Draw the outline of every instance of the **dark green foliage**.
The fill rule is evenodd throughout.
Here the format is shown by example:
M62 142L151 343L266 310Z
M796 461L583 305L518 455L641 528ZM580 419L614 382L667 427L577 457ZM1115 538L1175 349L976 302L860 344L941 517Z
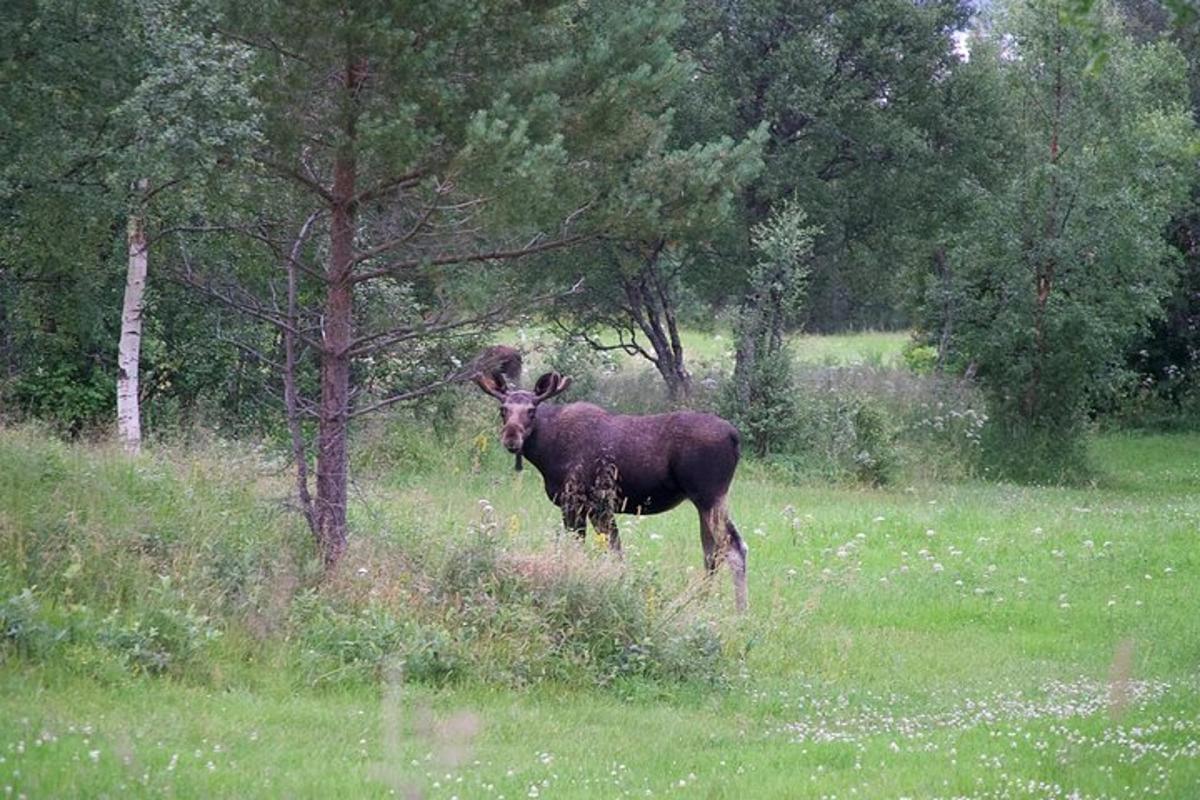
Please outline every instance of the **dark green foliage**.
M748 451L762 457L779 452L793 441L800 423L801 412L795 382L792 375L793 366L790 352L785 348L758 357L743 379L734 378L726 381L718 401L721 414L735 424L748 446Z
M578 338L565 336L556 342L553 349L547 354L546 365L548 369L556 371L563 375L569 375L572 379L572 397L579 399L594 397L597 386L599 375L606 367L611 371L613 365L613 353L609 351L597 351Z
M887 484L895 475L899 459L896 441L895 422L879 402L860 395L838 391L804 394L797 398L798 411L787 450L773 460L799 476L820 476L836 480L846 480L872 486Z
M723 405L746 437L751 449L761 456L768 455L774 442L786 437L795 424L796 413L793 387L790 378L791 358L785 342L785 334L800 315L806 294L814 238L820 230L806 225L807 215L801 206L793 201L786 201L763 222L752 229L752 241L760 258L749 271L748 289L740 307L735 326L736 349L731 391Z
M30 589L25 588L18 594L12 596L0 603L0 654L6 655L10 653L26 658L37 659L45 656L66 637L66 630L53 625L43 617L39 603Z
M691 3L682 39L704 68L680 114L685 127L743 133L765 125L769 134L762 154L767 168L742 196L744 217L738 234L722 250L721 259L752 263L749 226L762 222L786 198L797 198L819 230L812 267L808 321L812 330L838 330L856 326L894 326L899 320L897 280L909 261L929 257L944 209L936 200L966 172L947 153L946 120L964 100L948 91L945 78L958 68L950 33L964 27L969 7L953 0L925 3L884 0L852 3L773 0L733 3L698 0Z
M128 618L115 610L96 625L95 642L112 653L132 675L148 675L179 674L195 659L202 655L207 645L221 634L206 616L197 614L192 608L184 609L158 605L149 608L136 617Z
M229 153L254 141L254 105L247 91L245 48L210 35L214 9L206 2L133 3L111 0L84 5L21 1L8 8L0 25L0 104L6 111L0 126L0 326L6 331L0 349L5 369L0 381L0 402L9 410L49 421L72 434L110 420L115 399L116 355L124 276L126 223L131 214L143 216L152 237L171 225L194 224L194 213L218 198L213 186ZM152 243L150 284L153 288L147 310L142 391L150 430L192 423L196 417L246 430L255 415L244 399L261 393L228 345L213 345L221 321L196 309L177 289L166 289L166 265L178 257L173 238ZM142 196L133 186L140 179L150 180L151 197ZM236 373L232 387L224 379Z
M315 592L305 592L293 602L290 620L294 630L294 645L300 649L298 655L303 681L312 686L379 682L394 670L404 680L432 683L444 683L462 674L467 664L466 654L444 629L424 626L417 622L403 619L395 610L376 605L361 607L339 606Z

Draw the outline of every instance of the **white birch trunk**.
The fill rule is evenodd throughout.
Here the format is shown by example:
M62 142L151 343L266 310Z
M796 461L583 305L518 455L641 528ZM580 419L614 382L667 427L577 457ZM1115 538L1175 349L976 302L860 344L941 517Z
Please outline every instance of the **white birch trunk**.
M144 294L147 272L147 251L143 217L140 211L130 217L128 228L128 257L127 280L124 299L118 357L117 408L118 435L128 453L139 453L141 438L139 398L139 366Z

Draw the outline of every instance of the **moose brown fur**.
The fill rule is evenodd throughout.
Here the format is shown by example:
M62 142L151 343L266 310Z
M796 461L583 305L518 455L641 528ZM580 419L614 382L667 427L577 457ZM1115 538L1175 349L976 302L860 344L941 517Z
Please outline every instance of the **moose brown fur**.
M541 376L532 391L510 390L492 374L480 373L474 379L481 389L501 402L501 442L511 453L522 455L542 473L547 495L562 511L565 528L583 538L588 520L607 537L610 549L621 552L615 513L656 514L670 510L688 499L698 509L705 567L712 575L721 557L729 564L733 577L736 607L741 611L747 607L746 564L748 550L728 514L727 496L739 458L739 434L729 422L710 414L686 411L642 416L612 414L593 404L578 402L562 405L543 402L569 389L572 380L552 371Z

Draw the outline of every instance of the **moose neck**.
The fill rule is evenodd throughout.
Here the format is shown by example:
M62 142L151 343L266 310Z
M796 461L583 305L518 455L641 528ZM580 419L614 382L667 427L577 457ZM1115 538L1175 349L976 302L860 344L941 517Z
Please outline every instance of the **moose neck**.
M560 411L560 406L548 405L538 405L536 412L536 421L533 429L525 439L520 453L541 472L545 475L545 470L552 458L555 419Z

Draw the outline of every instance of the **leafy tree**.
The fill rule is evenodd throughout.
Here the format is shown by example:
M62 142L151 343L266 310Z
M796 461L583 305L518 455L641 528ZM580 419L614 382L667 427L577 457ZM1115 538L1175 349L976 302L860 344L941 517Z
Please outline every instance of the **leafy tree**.
M730 412L755 451L762 456L767 455L773 444L793 426L796 414L791 376L791 357L785 346L785 334L801 311L808 279L813 242L820 229L806 225L807 215L797 202L788 201L752 230L753 243L762 256L751 269L749 279L750 289L743 301L735 328L737 343Z
M1127 389L1130 382L1135 386L1133 393L1139 402L1146 398L1168 424L1200 425L1200 174L1194 174L1188 202L1176 215L1168 227L1167 238L1179 253L1181 260L1178 277L1164 305L1164 316L1153 322L1147 334L1138 338L1126 351L1125 365L1129 371L1129 381L1115 381L1118 386ZM1179 8L1153 0L1120 0L1117 5L1126 21L1126 27L1135 40L1148 43L1161 39L1173 41L1187 61L1190 107L1193 119L1200 123L1200 15L1179 13ZM1118 395L1117 402L1128 402L1129 397Z
M85 6L47 1L18 3L0 24L3 106L12 112L0 139L3 164L0 180L0 211L6 223L0 242L0 291L15 340L9 354L18 401L77 428L112 410L112 376L118 373L121 430L132 448L140 441L138 372L146 262L151 238L165 222L193 212L205 193L204 180L224 153L253 136L253 110L244 82L245 49L216 39L207 32L210 8L205 3L106 1ZM117 315L120 249L127 249L132 273L126 294L125 314ZM122 331L120 369L114 364L112 343ZM119 245L128 229L127 248Z
M633 241L682 188L711 186L718 153L667 148L671 118L660 98L688 75L667 38L681 21L676 8L658 3L595 3L481 4L468 0L433 4L303 2L229 7L225 35L256 49L265 140L236 170L239 179L257 183L263 210L195 225L197 232L220 238L244 236L268 246L278 265L273 276L240 271L221 259L191 259L184 270L192 284L282 331L282 357L298 470L297 489L327 566L333 567L346 547L347 431L354 416L394 403L414 399L465 376L464 367L452 359L454 342L530 305L532 298L515 296L498 265L607 237ZM309 502L306 452L298 417L308 411L317 419L315 494ZM309 403L290 375L309 353L319 362L319 399ZM679 203L678 217L700 225L708 209ZM454 290L472 282L490 287L487 297L461 298Z
M1112 14L1105 17L1112 30L1111 55L1103 70L1088 70L1088 50L1055 2L1014 4L999 18L995 35L1004 37L1003 68L1020 134L1007 166L1012 177L978 204L978 222L954 252L958 301L962 309L956 333L957 345L975 363L991 404L990 453L1003 472L1019 477L1057 477L1080 463L1086 401L1128 339L1157 315L1171 280L1171 251L1161 232L1187 189L1187 159L1197 143L1185 106L1184 68L1178 50L1167 44L1136 46L1121 33Z
M946 168L931 141L949 100L939 85L958 65L951 35L967 20L967 4L951 0L923 3L895 0L799 2L792 0L692 0L681 40L701 66L683 114L687 126L742 135L766 123L769 134L764 150L765 170L743 195L740 239L726 258L748 265L755 260L749 232L787 198L797 197L821 231L815 242L809 291L809 325L818 331L865 325L893 325L900 319L898 281L906 258L928 259L933 243L901 250L896 245L920 238L931 226L921 211L930 196L923 175Z

